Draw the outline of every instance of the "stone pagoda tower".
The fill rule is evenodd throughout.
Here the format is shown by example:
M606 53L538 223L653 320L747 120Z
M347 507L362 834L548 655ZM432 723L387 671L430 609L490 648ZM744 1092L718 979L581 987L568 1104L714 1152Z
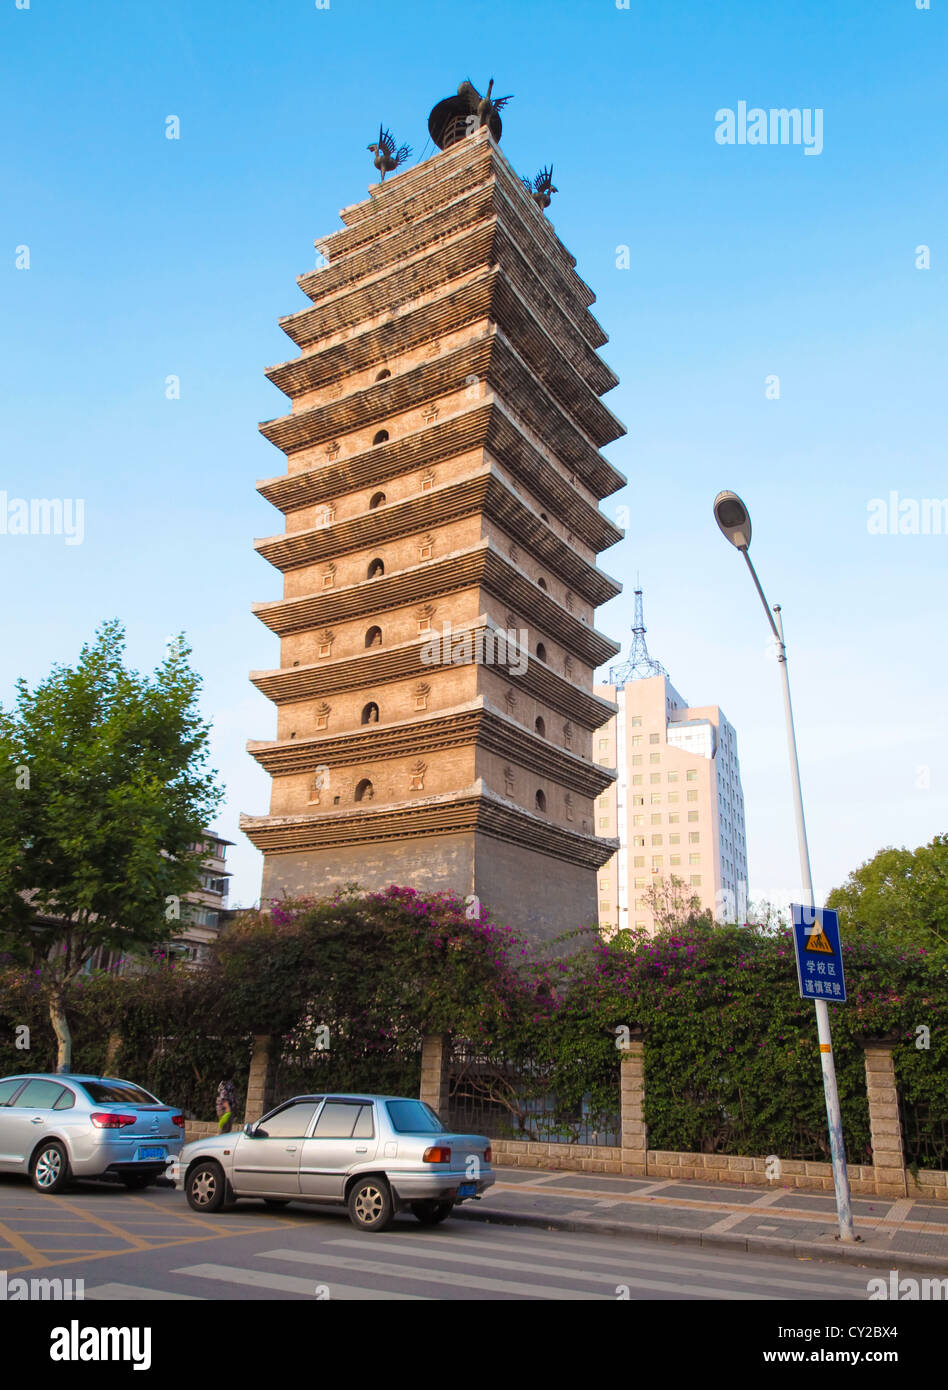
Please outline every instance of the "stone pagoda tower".
M593 693L593 672L620 650L594 626L594 610L622 587L596 567L596 555L622 537L596 505L626 481L598 452L625 429L598 398L618 381L596 353L607 338L588 309L594 298L541 208L499 149L500 117L480 127L467 117L463 89L434 109L429 124L438 154L371 187L369 199L342 210L344 228L316 243L328 264L298 278L311 304L279 322L300 353L266 374L290 398L290 412L261 426L263 435L287 455L287 470L258 489L285 517L284 533L256 543L258 551L284 575L283 597L253 610L280 639L280 668L250 677L277 707L277 737L248 747L272 778L270 815L242 818L241 826L265 856L262 898L323 894L350 881L372 890L392 884L475 896L503 923L543 938L596 919L596 871L619 846L595 835L594 800L615 777L593 760L593 735L616 708Z

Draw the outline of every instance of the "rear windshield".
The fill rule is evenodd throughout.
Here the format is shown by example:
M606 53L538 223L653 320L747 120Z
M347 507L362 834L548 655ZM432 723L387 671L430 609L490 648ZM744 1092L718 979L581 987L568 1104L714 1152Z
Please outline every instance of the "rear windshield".
M84 1081L80 1084L94 1104L110 1104L144 1106L160 1105L155 1097L134 1084L120 1081Z
M398 1133L427 1133L444 1132L444 1127L433 1110L420 1100L398 1100L385 1102L392 1127Z

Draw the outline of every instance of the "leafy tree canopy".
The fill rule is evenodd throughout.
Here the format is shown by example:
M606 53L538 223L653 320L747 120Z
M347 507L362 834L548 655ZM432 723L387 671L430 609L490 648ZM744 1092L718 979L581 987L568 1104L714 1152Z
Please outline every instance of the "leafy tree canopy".
M197 885L202 852L192 849L216 812L222 795L207 764L209 730L197 709L201 680L189 665L190 650L182 638L173 642L151 678L125 668L125 634L116 619L103 624L74 667L58 666L32 690L21 679L13 709L0 709L0 949L42 971L60 1047L60 1066L69 1065L70 1038L63 1008L63 991L102 945L131 954L167 940L180 898Z

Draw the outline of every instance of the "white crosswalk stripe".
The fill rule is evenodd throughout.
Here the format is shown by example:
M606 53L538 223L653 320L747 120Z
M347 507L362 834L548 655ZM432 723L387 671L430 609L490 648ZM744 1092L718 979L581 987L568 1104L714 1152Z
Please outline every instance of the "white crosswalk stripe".
M317 1289L320 1284L327 1284L330 1298L337 1300L426 1300L426 1295L386 1291L359 1285L343 1285L322 1279L304 1278L266 1271L214 1264L201 1264L170 1271L174 1274L256 1288L298 1294L317 1301ZM374 1273L378 1272L376 1265L371 1267Z
M725 1291L705 1285L658 1281L651 1277L639 1278L592 1273L582 1269L552 1266L541 1272L552 1277L602 1285L603 1293L595 1293L577 1288L564 1288L558 1284L529 1284L521 1281L482 1277L463 1271L454 1272L437 1270L431 1267L432 1253L413 1249L414 1244L397 1246L386 1240L380 1255L414 1253L425 1257L425 1266L409 1266L380 1261L373 1262L287 1249L262 1252L262 1257L331 1266L390 1274L398 1278L450 1285L457 1288L483 1289L491 1292L558 1300L615 1298L618 1284L664 1293L689 1294L693 1297L736 1300L769 1300L767 1295L743 1291ZM434 1252L444 1262L467 1266L484 1265L513 1273L540 1273L533 1263L507 1260L499 1261L494 1257Z
M551 1242L541 1239L535 1242L509 1242L501 1237L477 1240L477 1251L489 1247L490 1259L480 1259L475 1255L469 1236L444 1233L436 1236L412 1236L410 1248L435 1259L444 1251L446 1260L459 1257L447 1254L447 1250L463 1252L465 1259L514 1269L523 1268L534 1273L552 1274L558 1271L557 1261L564 1260L625 1270L676 1275L683 1273L700 1278L706 1275L718 1284L728 1282L759 1287L761 1283L761 1262L755 1258L753 1271L739 1268L744 1257L739 1253L732 1258L697 1250L675 1254L656 1242L653 1249L614 1247L615 1253L605 1254L602 1242L570 1240L568 1247L554 1248ZM835 1266L811 1268L799 1271L786 1260L782 1264L771 1261L767 1268L767 1288L790 1290L792 1296L803 1297L821 1289L832 1299L846 1298L845 1289L850 1289L853 1298L865 1299L866 1281L863 1270L850 1270ZM498 1258L510 1254L518 1255L522 1260L530 1255L530 1245L536 1250L537 1260L520 1266ZM341 1237L328 1242L333 1247L358 1247L359 1243L351 1238ZM391 1239L387 1236L383 1245L386 1250L394 1248ZM395 1253L406 1253L409 1247L407 1242Z
M85 1290L85 1300L120 1301L148 1301L171 1300L202 1301L201 1296L142 1287L119 1283L107 1283Z
M454 1289L473 1289L514 1296L558 1300L591 1300L610 1297L606 1294L564 1289L555 1285L528 1284L520 1280L481 1277L470 1273L440 1271L430 1267L399 1264L382 1259L368 1260L303 1251L281 1249L261 1253L261 1258L283 1259L297 1263L315 1264L328 1270L334 1267L350 1271L381 1275L407 1281L448 1286Z

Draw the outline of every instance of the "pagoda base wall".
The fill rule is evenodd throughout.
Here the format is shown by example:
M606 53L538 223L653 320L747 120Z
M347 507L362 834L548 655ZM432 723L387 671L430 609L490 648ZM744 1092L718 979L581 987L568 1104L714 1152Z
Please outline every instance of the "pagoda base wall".
M432 836L265 856L261 901L264 908L275 898L288 897L323 897L351 882L373 892L393 884L415 888L420 893L454 892L463 897L475 894L499 925L507 926L539 943L582 925L596 924L596 872L522 846L473 832Z

